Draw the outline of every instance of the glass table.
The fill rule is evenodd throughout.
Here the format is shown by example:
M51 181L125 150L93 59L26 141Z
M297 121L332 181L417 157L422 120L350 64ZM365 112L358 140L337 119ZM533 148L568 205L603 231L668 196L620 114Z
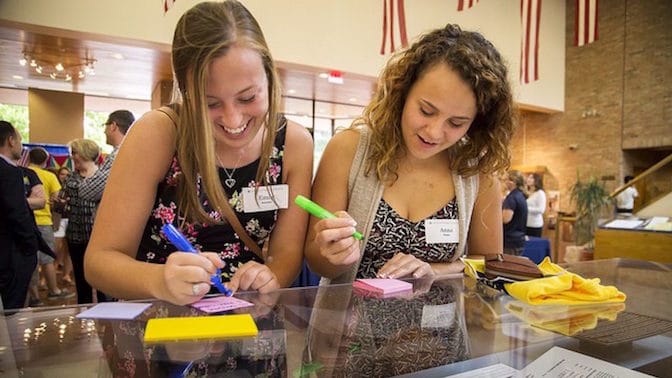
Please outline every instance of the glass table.
M394 376L442 377L500 363L520 370L556 345L564 348L655 376L666 376L672 368L672 266L635 260L612 259L568 264L567 269L586 278L599 277L603 285L614 285L628 296L625 304L593 306L528 306L463 277L447 277L433 281L415 280L413 291L386 298L362 294L348 285L286 289L264 295L252 292L235 294L238 298L254 303L253 307L239 309L227 313L251 313L260 332L256 337L224 340L184 341L159 344L143 344L143 335L148 318L207 315L194 308L149 300L153 305L134 320L79 319L74 316L93 305L35 308L5 313L0 320L0 376L72 377L145 376L167 377L192 376L283 376L387 377Z

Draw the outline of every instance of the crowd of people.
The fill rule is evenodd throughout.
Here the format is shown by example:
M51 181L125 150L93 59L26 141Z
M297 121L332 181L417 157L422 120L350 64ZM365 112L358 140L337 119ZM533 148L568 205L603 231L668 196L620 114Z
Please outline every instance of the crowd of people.
M38 177L29 178L16 164L22 153L21 136L9 122L0 121L0 247L0 286L4 308L19 308L35 298L35 267L44 273L51 298L74 296L55 281L55 266L62 266L64 282L73 272L78 303L101 301L152 297L178 304L193 303L212 291L210 278L218 269L229 290L271 291L291 285L304 260L327 283L350 282L356 278L430 277L464 270L461 256L502 252L520 255L526 236L542 236L546 200L540 175L509 171L501 181L496 177L510 167L509 143L517 123L506 63L494 45L480 34L451 24L426 33L415 42L394 54L383 70L373 99L353 125L331 138L312 181L313 145L309 131L281 115L279 77L264 35L252 14L238 1L202 2L189 9L177 22L172 45L172 61L178 94L171 104L150 111L137 120L126 110L112 112L104 126L108 144L115 147L99 167L100 146L86 138L69 142L74 169L46 170L47 152L39 148L30 151L30 168ZM312 218L292 201L296 195L308 196L338 216L331 219ZM186 253L171 244L160 229L166 223L176 225L200 253ZM356 230L365 235L362 241L352 237Z

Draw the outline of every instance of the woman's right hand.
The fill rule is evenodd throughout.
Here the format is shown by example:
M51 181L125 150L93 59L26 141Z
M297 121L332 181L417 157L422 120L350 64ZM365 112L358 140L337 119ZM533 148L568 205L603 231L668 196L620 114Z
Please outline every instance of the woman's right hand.
M211 252L197 253L199 254L184 252L174 252L169 255L164 266L164 273L165 297L161 299L180 305L186 305L197 301L204 297L210 290L210 277L216 273L217 268L224 268L224 263L216 253Z
M315 233L315 242L319 247L321 255L331 264L337 266L349 266L359 261L361 252L359 242L352 236L356 231L355 227L357 222L344 211L335 212L336 218L323 219L317 222L314 227Z

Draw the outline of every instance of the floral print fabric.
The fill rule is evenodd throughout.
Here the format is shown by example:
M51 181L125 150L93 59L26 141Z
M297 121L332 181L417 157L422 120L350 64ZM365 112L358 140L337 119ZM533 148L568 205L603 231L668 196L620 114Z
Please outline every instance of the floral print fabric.
M160 230L164 223L171 223L179 228L196 249L203 251L216 252L225 263L222 273L222 281L228 282L239 267L252 260L263 263L260 257L246 247L244 243L228 223L210 225L197 223L184 222L184 218L179 212L176 194L178 178L181 174L179 161L175 155L165 178L159 185L155 202L146 225L136 257L137 260L155 263L165 263L167 257L177 249L168 241ZM229 178L224 168L219 168L220 181L239 220L249 235L261 248L270 236L277 220L278 210L244 213L241 194L244 187L255 187L262 185L255 180L260 160L258 159L248 165L236 168L231 175L231 168L227 171L236 182L230 189L223 182ZM281 184L286 127L286 121L283 117L280 129L277 134L266 175L269 185ZM225 221L223 215L211 208L205 195L200 190L200 179L198 184L200 197L203 207L213 220L220 222Z

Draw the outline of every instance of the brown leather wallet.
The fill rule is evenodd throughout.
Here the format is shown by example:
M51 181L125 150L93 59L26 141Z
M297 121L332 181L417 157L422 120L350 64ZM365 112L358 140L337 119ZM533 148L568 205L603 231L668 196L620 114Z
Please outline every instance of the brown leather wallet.
M528 280L543 277L543 274L535 263L526 257L503 254L491 254L485 256L485 271L486 277L491 278L502 277L520 281L523 280Z

